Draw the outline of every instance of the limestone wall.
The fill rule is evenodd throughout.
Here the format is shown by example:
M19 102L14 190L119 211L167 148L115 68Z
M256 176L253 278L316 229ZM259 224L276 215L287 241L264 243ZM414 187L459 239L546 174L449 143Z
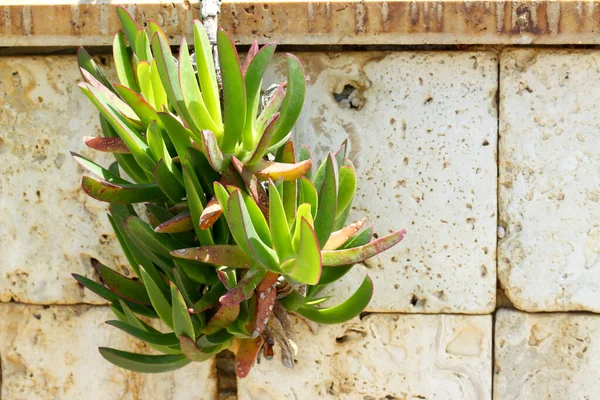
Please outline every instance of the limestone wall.
M551 47L512 47L498 39L497 46L470 48L303 48L297 52L309 78L305 109L295 131L298 141L309 144L319 157L349 136L352 158L361 177L353 216L369 216L379 235L395 227L409 228L404 243L359 267L335 286L336 296L344 297L369 272L377 289L366 316L338 326L321 327L315 332L297 320L299 352L294 370L284 369L277 360L262 363L236 385L240 400L285 399L571 400L600 399L600 306L600 50ZM96 351L101 344L143 352L149 349L104 324L112 316L102 300L79 287L69 274L75 272L97 280L89 259L94 257L125 269L126 262L105 216L105 206L87 197L79 188L81 171L68 151L89 155L80 137L98 133L97 114L75 85L79 80L75 55L68 50L89 39L83 34L52 39L52 29L44 33L46 42L66 48L66 55L39 55L40 49L21 47L8 27L25 14L1 3L0 41L11 48L0 49L0 399L219 399L216 361L192 365L173 373L151 376L125 372L105 362ZM146 4L140 13L156 12L176 34L187 34L180 21L201 16L200 4L192 1L158 5ZM285 69L278 54L264 84L280 79ZM98 54L97 59L107 72L113 67L110 55ZM41 31L33 29L23 40L24 46L39 46L31 38ZM588 13L582 28L598 21L587 7Z

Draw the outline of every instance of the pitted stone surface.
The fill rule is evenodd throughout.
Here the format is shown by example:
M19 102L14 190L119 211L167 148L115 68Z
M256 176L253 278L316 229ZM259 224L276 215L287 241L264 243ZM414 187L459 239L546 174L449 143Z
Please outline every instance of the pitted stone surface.
M490 316L370 314L361 320L357 319L342 325L320 326L317 336L312 334L305 323L295 319L298 353L294 369L288 369L281 365L277 345L274 359L255 365L248 377L238 381L238 400L336 399L352 400L377 399L420 399L491 400L491 359L492 321Z
M494 400L540 400L544 399L563 400L581 399L586 400L597 399L600 391L600 316L588 314L530 314L509 310L499 310L496 315L495 344Z
M217 384L213 362L193 363L177 371L159 374L143 374L130 372L114 366L103 359L98 351L97 346L106 346L134 352L148 353L148 348L143 343L103 323L114 317L108 308L95 306L52 306L48 307L10 304L0 304L0 355L2 362L2 399L13 400L77 399L96 400L170 399L183 400L212 400L216 398Z
M80 78L75 56L50 57L5 57L0 59L0 210L2 222L0 226L0 301L14 300L18 302L44 304L89 302L98 303L103 300L88 291L84 291L71 276L71 272L93 277L89 258L93 257L118 268L126 262L105 214L105 205L88 197L79 187L84 170L71 158L69 151L75 151L108 167L112 157L87 149L81 137L99 135L98 114L76 85ZM107 72L114 68L109 57L102 57Z
M578 51L543 51L522 49L504 52L501 59L500 168L499 192L500 228L504 235L499 242L499 277L506 293L516 307L525 311L554 311L585 310L600 312L600 154L598 150L600 146L598 104L600 100L600 52Z
M367 272L373 279L376 289L368 309L373 311L486 313L493 310L495 301L496 211L497 64L495 55L487 52L408 52L386 53L298 53L309 79L304 111L295 129L296 141L310 145L319 161L330 151L337 149L347 136L351 142L349 156L357 168L359 185L349 221L368 216L379 237L399 228L408 228L408 234L402 243L354 270L334 287L337 301L349 295L359 284ZM285 80L285 62L281 56L265 79L266 84Z

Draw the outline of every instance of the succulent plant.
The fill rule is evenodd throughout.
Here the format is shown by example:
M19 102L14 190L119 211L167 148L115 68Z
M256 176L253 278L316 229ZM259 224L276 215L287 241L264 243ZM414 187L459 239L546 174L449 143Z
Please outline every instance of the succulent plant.
M207 34L199 20L194 22L194 55L183 38L177 59L172 53L166 35L155 22L148 22L150 34L136 23L123 7L117 9L124 29L115 36L113 50L119 85L110 83L84 48L79 50L78 59L83 81L80 88L99 111L103 137L85 137L85 144L96 151L113 153L116 161L106 169L77 153L72 156L94 176L83 176L82 188L91 198L110 203L109 221L136 277L126 277L98 261L92 261L102 283L74 274L79 283L108 300L117 319L107 323L143 341L162 354L142 355L109 348L99 348L103 358L121 367L138 372L164 372L182 367L193 361L203 361L228 348L236 354L236 374L245 377L261 351L267 359L273 356L273 344L280 344L283 364L292 368L295 349L289 312L321 324L341 323L358 315L368 305L374 286L367 276L356 292L340 305L321 307L328 298L321 295L323 288L344 276L354 265L387 249L404 239L405 229L372 241L373 228L363 228L365 218L345 226L357 185L356 171L346 156L347 142L326 157L314 171L311 151L305 146L295 147L290 135L303 107L306 80L299 59L287 54L287 82L281 83L265 100L261 90L263 74L276 48L273 42L260 48L256 42L251 46L242 65L232 39L222 29L217 34L221 84L218 79ZM148 319L159 318L172 332L163 333L151 326ZM144 218L139 216L133 203L145 203Z

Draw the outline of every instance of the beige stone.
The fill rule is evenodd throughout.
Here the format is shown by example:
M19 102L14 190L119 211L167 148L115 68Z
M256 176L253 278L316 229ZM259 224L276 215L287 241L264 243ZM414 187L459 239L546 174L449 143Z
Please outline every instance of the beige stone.
M119 368L105 361L97 350L97 346L106 346L134 352L148 352L148 347L141 342L105 324L104 321L115 318L107 307L87 306L54 306L46 307L11 304L1 304L0 309L0 354L2 361L2 399L18 400L59 399L63 400L158 399L197 400L212 400L216 398L217 384L213 362L193 363L177 371L159 374L143 374L130 372Z
M555 400L596 399L600 390L600 345L600 316L581 314L529 314L517 311L501 310L496 314L495 344L494 400L515 400L519 399L535 400L550 399Z
M264 361L255 366L248 377L238 381L239 400L333 399L355 400L374 399L453 399L486 400L491 399L491 344L492 337L491 316L370 314L361 320L357 319L342 325L320 327L315 337L303 322L296 320L298 352L294 369L287 369L279 363L277 350L273 361Z
M84 170L71 158L69 151L75 151L108 167L112 157L87 149L81 139L86 135L100 135L97 112L77 87L80 77L75 56L50 56L46 57L8 57L0 59L0 213L0 301L14 300L18 302L50 304L57 303L101 302L100 298L81 288L71 276L71 271L92 277L91 256L116 267L126 263L105 213L106 205L88 197L79 187ZM109 58L101 56L106 72L114 68Z
M600 312L600 161L598 128L600 121L598 106L600 99L600 52L529 50L523 49L504 52L501 59L500 168L499 195L500 225L505 234L499 241L499 278L508 296L517 308L527 311L552 311L585 310Z
M355 220L367 215L380 237L396 229L408 228L408 234L402 243L355 269L335 287L338 300L351 294L367 272L374 280L376 290L369 309L373 311L485 313L494 309L496 278L495 268L496 246L496 146L497 128L496 109L497 67L495 54L484 52L388 52L367 53L298 53L309 79L304 111L295 129L297 142L309 144L319 160L330 150L336 150L347 136L350 140L350 157L357 168L359 184L350 219ZM280 56L265 81L278 82L284 79L285 63Z

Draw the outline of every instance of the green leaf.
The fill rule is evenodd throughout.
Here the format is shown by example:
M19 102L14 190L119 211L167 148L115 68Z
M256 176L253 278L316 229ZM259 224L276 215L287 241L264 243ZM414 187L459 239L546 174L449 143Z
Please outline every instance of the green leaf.
M193 313L197 314L210 308L219 303L219 298L228 291L220 281L218 284L211 286L209 290L204 294L202 298L191 307Z
M104 286L92 280L80 275L76 274L71 274L78 282L80 284L101 297L109 301L114 304L119 304L120 297L115 293L111 291ZM156 318L157 316L155 312L147 307L143 305L137 304L125 299L127 303L136 313L152 318Z
M279 261L275 252L269 247L264 242L258 234L255 227L252 222L248 209L239 190L235 190L229 197L227 209L228 209L229 225L236 242L246 253L251 255L262 265L269 270L279 273Z
M337 211L337 201L339 180L337 164L331 152L327 158L323 183L319 191L317 216L315 218L314 228L319 241L319 244L322 248L326 243L333 229L335 218Z
M171 305L157 284L145 270L143 267L140 267L141 276L146 287L149 297L155 310L160 318L169 328L173 329L174 326L173 321L173 313Z
M225 343L232 338L232 334L225 329L217 332L211 335L204 335L196 341L196 345L200 348L208 348Z
M150 62L146 61L142 61L137 65L136 73L141 92L141 93L149 104L153 106L155 110L161 110L157 106L155 101L154 96L151 78L151 66Z
M337 324L345 322L359 315L367 306L373 294L373 284L370 278L367 276L361 285L353 295L341 304L328 308L317 308L313 306L302 306L295 311L302 316L312 321L322 324Z
M266 68L276 48L276 43L269 43L264 46L251 60L244 74L244 81L247 95L246 104L246 119L244 127L243 142L244 148L250 151L254 148L255 140L253 128L254 120L257 114L260 103L260 92L263 75Z
M182 200L186 196L186 192L183 186L179 182L176 177L166 165L163 159L160 159L154 171L154 178L156 183L172 202L176 203Z
M190 160L193 165L195 172L205 194L207 199L211 198L214 194L213 187L214 182L221 180L221 174L215 171L212 167L204 154L199 149L193 148L188 148Z
M215 181L213 186L215 194L215 196L217 199L220 205L226 220L228 220L227 207L228 202L229 194L225 187L220 183L216 181Z
M311 160L312 162L313 157L312 153L309 147L303 144L299 148L297 152L297 162L299 162L307 160ZM313 172L311 167L311 171L310 169L305 176L310 180L312 178ZM314 166L314 162L311 164Z
M158 120L157 112L145 99L136 92L126 86L115 84L114 87L121 96L133 110L145 126L149 125L154 121Z
M338 193L337 208L337 213L336 217L339 217L346 208L351 206L352 201L356 190L357 180L355 169L350 165L347 166L342 166L340 169L340 180Z
M332 233L329 238L326 244L322 250L335 250L339 248L344 244L360 230L366 221L366 216L360 220L343 228Z
M250 194L265 216L265 218L268 214L268 197L264 188L256 176L252 173L248 167L235 157L232 157L232 164L239 174L243 181L242 185L240 181L234 186L242 187L246 186L246 189Z
M316 235L308 221L304 218L300 219L300 238L297 256L293 262L293 266L289 275L295 280L299 282L311 285L315 285L320 281L322 262L320 249Z
M269 181L269 224L273 245L281 262L283 262L294 257L294 250L284 207L275 185L272 181Z
M82 189L91 197L101 201L126 204L154 201L156 201L164 198L164 194L156 184L116 184L86 176L82 177Z
M208 130L201 131L202 144L204 148L204 153L211 166L214 170L219 172L227 167L228 163L221 151L218 144L217 139L212 131Z
M132 48L137 53L138 51L135 46L137 41L137 34L141 27L137 23L130 13L122 6L117 6L116 10L126 36Z
M270 100L261 111L255 123L255 131L258 135L262 135L270 124L274 117L279 111L284 100L285 96L285 88L286 84L282 83L274 92Z
M296 179L287 181L284 179L282 186L282 200L288 223L291 227L295 219L298 193L298 185ZM281 149L281 154L280 161L284 163L296 164L293 141L289 140ZM309 169L312 168L312 160L307 160L303 163L310 165ZM299 165L303 165L302 163L298 163Z
M172 312L173 328L176 335L179 336L183 335L191 339L195 339L195 334L192 322L187 306L183 297L175 285L171 282L170 286L171 290L172 306Z
M157 121L152 121L148 126L146 139L155 160L163 160L164 165L167 169L181 185L183 191L183 180L181 171L175 167L164 139L163 134Z
M111 84L102 72L98 66L87 51L82 47L80 47L77 52L78 65L81 71L81 69L86 71L90 74L104 86L110 90L116 93L114 89ZM82 75L85 80L85 76Z
M130 279L120 274L96 260L97 259L92 259L92 265L98 273L103 283L112 291L117 294L122 298L129 300L133 302L145 305L151 305L150 300L147 294L145 287L142 282Z
M139 29L136 33L135 44L134 48L135 48L134 52L140 61L152 61L152 52L150 46L148 35L144 29ZM131 46L131 40L130 43Z
M298 58L290 54L286 54L288 61L288 70L286 94L281 108L280 115L276 125L271 145L271 149L276 149L288 141L292 129L301 113L304 102L305 94L305 78L302 65Z
M263 213L253 198L245 193L241 192L245 204L247 208L250 219L260 238L268 247L272 247L272 241L271 234L268 223ZM232 186L228 186L228 188L232 188L234 190L238 188Z
M156 63L158 73L169 102L174 108L177 113L182 119L184 123L189 127L192 122L192 118L185 104L181 87L179 84L178 70L175 59L172 54L170 47L165 37L159 34L154 34L152 38L152 48Z
M204 209L204 205L206 204L206 198L201 186L195 176L194 172L188 168L184 167L184 182L187 195L187 199L190 209L194 230L201 245L211 245L215 243L210 230L202 230L199 225L201 216ZM184 248L185 247L179 247L179 249Z
M204 263L222 266L227 266L233 268L249 268L253 261L251 257L242 250L239 246L233 245L209 245L198 247L174 250L170 254L176 257L203 262Z
M189 231L193 229L193 225L190 213L185 211L158 225L154 230L158 233L178 233L185 232Z
M352 269L355 264L348 264L350 265L343 266L331 267L323 266L321 277L319 281L319 286L327 285L339 279ZM364 245L370 242L373 234L373 227L368 227L351 238L339 248L344 249L356 247Z
M244 276L236 286L220 297L219 302L223 305L229 307L240 303L244 300L248 299L255 293L253 292L268 272L265 269L257 266L249 269Z
M126 219L126 226L130 233L142 244L148 249L164 257L171 258L170 252L173 250L186 247L186 245L178 241L167 235L156 233L150 225L138 217L131 216Z
M210 285L215 284L218 280L213 266L207 264L187 262L179 259L174 262L177 266L182 268L186 275L196 282L201 283L206 285Z
M194 123L197 131L201 131L207 129L213 131L218 131L219 129L213 121L205 104L192 64L186 40L183 38L181 42L179 57L179 82L185 105L189 111L191 118L190 122Z
M161 333L149 332L121 321L109 320L111 321L106 321L106 324L113 326L147 343L167 347L176 346L179 344L179 340L174 333Z
M390 248L403 240L406 234L406 229L402 229L382 238L377 239L363 246L341 250L322 251L323 265L328 266L342 266L361 262L378 254Z
M311 215L315 218L317 213L318 207L318 195L316 190L314 186L310 180L305 177L299 179L299 204L308 203L311 208Z
M301 223L300 223L303 218L306 219L309 225L313 226L313 221L311 211L311 206L307 203L303 203L298 207L297 211L293 238L292 236L292 241L294 249L298 250L300 241L301 231Z
M102 356L108 361L117 366L131 371L145 373L159 373L172 371L184 367L191 362L183 355L146 355L128 352L110 348L100 347L99 350Z
M245 163L247 165L252 165L257 163L261 161L267 152L273 136L274 128L279 117L279 113L275 113L272 118L268 121L267 126L260 138L255 148L253 153L249 153L248 158Z
M213 121L217 124L219 129L215 131L215 135L220 139L223 131L219 90L210 43L204 27L200 21L194 19L194 40L196 60L199 81L203 97L207 108L211 116Z
M94 162L76 153L71 152L72 157L85 169L102 178L106 181L110 183L119 184L124 184L131 185L131 183L110 172Z
M154 106L157 111L161 110L162 112L166 107L168 110L168 101L167 94L162 83L158 69L156 59L153 59L150 66L150 78L152 86L152 91L154 98Z
M118 77L121 84L130 88L137 92L140 91L134 76L133 69L131 62L132 54L131 50L126 46L122 32L118 32L115 36L113 43L113 55Z
M217 36L217 45L221 69L223 92L224 114L224 133L221 145L222 151L226 154L233 154L237 143L240 138L244 128L246 113L246 94L244 80L241 70L239 57L233 41L223 29L219 29Z

